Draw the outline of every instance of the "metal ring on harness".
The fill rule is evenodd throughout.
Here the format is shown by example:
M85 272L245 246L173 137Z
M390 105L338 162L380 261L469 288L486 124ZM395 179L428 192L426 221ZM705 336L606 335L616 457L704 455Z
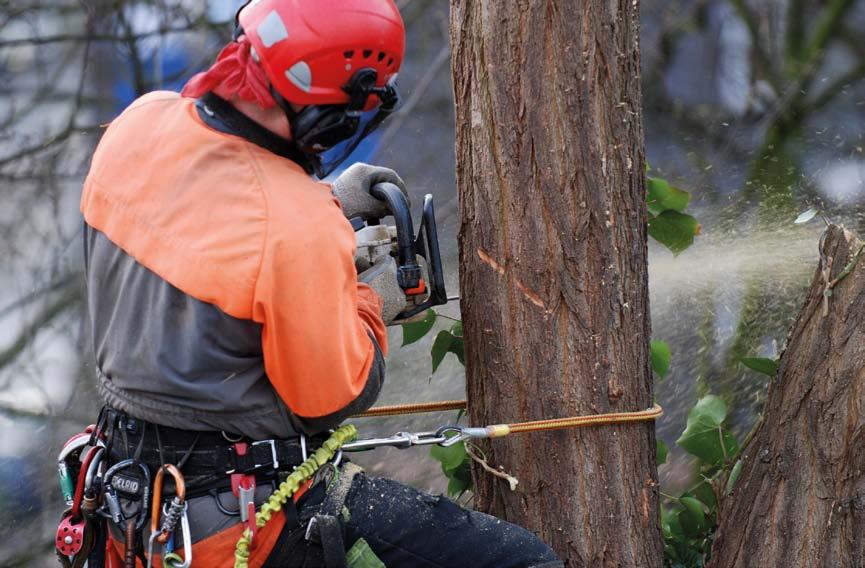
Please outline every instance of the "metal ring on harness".
M240 442L243 438L244 437L243 435L239 435L235 438L233 438L227 433L223 430L221 434L225 440L229 442L234 443Z

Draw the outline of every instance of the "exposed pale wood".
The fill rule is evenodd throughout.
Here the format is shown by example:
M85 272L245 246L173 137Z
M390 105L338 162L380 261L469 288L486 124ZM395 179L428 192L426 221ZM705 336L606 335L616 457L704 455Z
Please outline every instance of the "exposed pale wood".
M653 402L648 350L649 338L644 150L640 100L638 1L581 1L451 0L452 61L456 102L457 172L461 211L460 268L471 423L486 424L646 408ZM476 494L479 507L535 530L574 566L661 566L662 550L658 509L654 430L651 424L633 424L512 437L483 446L489 462L519 478L518 490L511 492L505 482L475 469Z

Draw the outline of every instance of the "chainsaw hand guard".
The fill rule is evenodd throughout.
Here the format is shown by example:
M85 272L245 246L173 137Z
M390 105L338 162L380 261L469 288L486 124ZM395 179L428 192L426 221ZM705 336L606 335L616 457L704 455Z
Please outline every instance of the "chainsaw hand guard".
M427 194L424 199L420 227L416 236L407 198L397 186L389 183L381 183L371 187L370 194L385 203L389 212L394 218L394 227L380 226L380 219L365 222L353 218L352 223L358 235L358 248L368 247L370 256L374 256L376 250L385 249L397 260L397 278L400 286L405 292L410 305L393 321L397 323L416 315L434 306L446 304L447 299L440 253L432 194ZM422 256L426 265L426 280L424 276L424 270L416 260ZM426 294L424 301L417 300ZM368 258L371 263L375 258Z

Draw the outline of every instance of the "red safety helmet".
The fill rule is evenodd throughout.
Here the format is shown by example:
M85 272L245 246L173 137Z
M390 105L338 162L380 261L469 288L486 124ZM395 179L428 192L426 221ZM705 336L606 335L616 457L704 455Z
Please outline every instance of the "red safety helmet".
M238 26L247 37L254 49L253 55L262 66L273 88L285 101L298 105L338 105L352 102L347 88L358 71L368 69L375 70L375 87L384 88L397 74L404 57L405 33L403 21L393 0L252 0L238 13ZM364 101L364 110L371 110L380 104L377 96Z

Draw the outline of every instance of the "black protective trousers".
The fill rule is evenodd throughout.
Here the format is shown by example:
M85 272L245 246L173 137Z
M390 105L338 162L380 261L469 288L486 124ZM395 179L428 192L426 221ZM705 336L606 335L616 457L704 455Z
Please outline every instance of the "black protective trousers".
M352 480L338 521L346 549L362 538L386 568L517 568L536 567L553 568L563 566L554 552L538 538L527 530L489 515L464 509L446 497L427 494L388 479L371 477L359 472ZM321 545L315 537L307 541L308 532L306 523L284 530L265 567L306 567L323 566ZM299 514L305 517L303 508L318 506L301 502Z

